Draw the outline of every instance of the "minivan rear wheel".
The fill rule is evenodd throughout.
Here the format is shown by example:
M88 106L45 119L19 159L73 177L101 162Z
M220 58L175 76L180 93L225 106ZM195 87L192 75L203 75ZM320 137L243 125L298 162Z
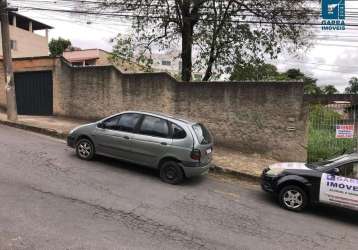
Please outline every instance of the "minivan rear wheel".
M160 168L160 177L164 182L175 185L181 183L184 179L184 174L178 162L172 161L167 161L163 163Z

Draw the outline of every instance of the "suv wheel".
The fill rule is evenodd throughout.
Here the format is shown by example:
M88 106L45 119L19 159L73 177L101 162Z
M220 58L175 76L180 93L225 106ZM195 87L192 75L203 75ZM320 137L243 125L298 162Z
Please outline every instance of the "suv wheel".
M184 174L180 166L177 162L173 161L167 161L162 164L160 168L160 176L163 181L170 184L178 184L182 182L184 178Z
M280 205L284 208L289 210L298 212L301 211L307 206L308 202L308 197L306 192L301 188L297 186L291 185L289 186L283 187L279 194L279 199Z
M77 142L76 147L76 153L79 158L85 160L89 160L93 159L94 155L94 148L93 144L90 140L86 139L81 139Z

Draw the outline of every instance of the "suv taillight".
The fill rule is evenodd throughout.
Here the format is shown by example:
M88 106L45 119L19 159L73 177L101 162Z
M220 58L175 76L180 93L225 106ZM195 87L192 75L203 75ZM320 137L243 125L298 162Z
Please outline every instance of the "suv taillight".
M197 160L200 161L201 155L201 151L198 149L194 149L191 153L191 155L190 155L193 160Z

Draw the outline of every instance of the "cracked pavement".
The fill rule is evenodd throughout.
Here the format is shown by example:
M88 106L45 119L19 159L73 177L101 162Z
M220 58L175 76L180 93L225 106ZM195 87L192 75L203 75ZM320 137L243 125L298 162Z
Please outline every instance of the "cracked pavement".
M258 186L210 175L186 181L182 186L172 186L161 182L154 170L102 157L98 157L95 161L89 162L78 160L72 149L67 148L64 141L33 133L0 125L0 249L144 249L355 249L358 243L357 234L358 218L357 213L341 209L323 207L313 208L304 213L294 213L281 209L272 197L261 191Z

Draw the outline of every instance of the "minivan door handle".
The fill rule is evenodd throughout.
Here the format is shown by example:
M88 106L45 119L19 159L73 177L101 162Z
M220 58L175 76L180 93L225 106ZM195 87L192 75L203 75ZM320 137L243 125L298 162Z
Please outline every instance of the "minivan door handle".
M168 145L166 142L161 142L160 144L165 146Z
M129 136L125 136L122 138L129 140L130 139Z

